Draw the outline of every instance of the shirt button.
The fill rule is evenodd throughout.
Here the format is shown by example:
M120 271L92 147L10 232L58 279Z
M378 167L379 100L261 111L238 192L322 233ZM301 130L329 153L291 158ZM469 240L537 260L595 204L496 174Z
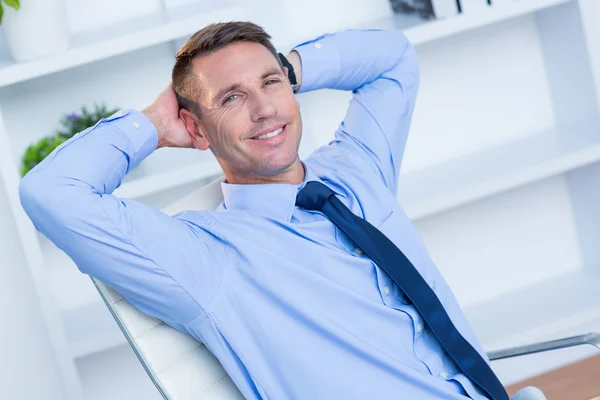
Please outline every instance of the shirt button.
M420 333L422 331L423 327L421 324L417 324L416 327L417 334L418 333Z
M385 286L384 289L385 294L388 295L390 294L390 288L387 286Z
M136 130L138 128L140 128L140 124L136 121L135 120L132 124L134 128L135 126Z
M362 249L357 247L357 248L354 249L354 251L358 254L363 254L363 250Z
M448 377L448 373L444 371L443 371L439 373L439 375L442 379L446 379Z
M322 44L318 42L314 44L314 46L316 49L320 49L322 46Z

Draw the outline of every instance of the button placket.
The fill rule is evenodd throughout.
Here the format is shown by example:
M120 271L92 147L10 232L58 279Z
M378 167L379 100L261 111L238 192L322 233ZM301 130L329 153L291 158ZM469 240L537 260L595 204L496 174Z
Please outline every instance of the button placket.
M433 368L431 366L431 361L430 357L421 357L420 352L418 348L418 340L419 335L415 334L413 337L413 353L418 360L425 366L431 375L436 375ZM422 324L412 313L408 312L408 314L411 318L414 328L417 325ZM425 353L426 355L426 350Z

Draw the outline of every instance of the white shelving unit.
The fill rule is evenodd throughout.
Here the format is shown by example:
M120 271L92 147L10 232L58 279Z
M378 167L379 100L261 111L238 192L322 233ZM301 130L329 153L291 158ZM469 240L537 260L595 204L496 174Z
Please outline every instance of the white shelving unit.
M421 88L399 184L398 199L417 227L437 264L453 289L486 350L550 337L569 331L600 329L600 250L594 241L600 234L600 33L600 6L596 0L514 0L474 13L436 21L393 15L385 6L370 20L334 21L345 28L402 29L417 48L422 70ZM209 22L244 19L260 23L273 36L276 47L281 51L321 33L307 23L304 30L283 0L259 0L255 3L200 1L185 12L154 13L72 37L73 48L45 59L17 64L8 59L0 61L0 176L22 248L25 264L34 279L65 382L72 382L71 394L78 392L77 361L113 349L126 343L87 276L81 274L71 260L32 227L18 203L18 161L26 146L52 129L59 115L92 100L102 100L125 107L141 108L150 102L170 77L174 50L189 36ZM162 206L222 173L212 155L178 157L179 153L160 150L140 164L148 166L127 177L115 195ZM343 116L349 95L326 91L299 95L304 121L303 155L327 142ZM553 363L545 362L520 368L518 363L499 368L499 375L506 383L543 370ZM387 4L356 0L352 3L366 8ZM554 365L572 360L574 356L561 356ZM281 13L281 18L271 18L268 12ZM36 118L26 118L36 110Z

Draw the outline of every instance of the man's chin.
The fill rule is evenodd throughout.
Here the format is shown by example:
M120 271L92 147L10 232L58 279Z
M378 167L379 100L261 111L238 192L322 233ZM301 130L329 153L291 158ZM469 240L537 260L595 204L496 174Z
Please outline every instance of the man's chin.
M295 163L299 163L298 153L279 158L264 159L255 163L255 167L252 172L258 175L270 176L274 176L287 173L295 167Z

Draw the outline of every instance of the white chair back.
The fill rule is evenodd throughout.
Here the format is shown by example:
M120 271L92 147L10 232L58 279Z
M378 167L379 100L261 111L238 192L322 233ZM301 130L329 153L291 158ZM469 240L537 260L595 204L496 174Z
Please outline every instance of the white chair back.
M165 399L174 400L245 400L216 357L200 342L191 336L183 333L154 318L148 316L135 308L117 292L92 276L92 280L123 333L154 384ZM214 210L223 200L220 184L222 177L162 210L169 215L185 210Z

